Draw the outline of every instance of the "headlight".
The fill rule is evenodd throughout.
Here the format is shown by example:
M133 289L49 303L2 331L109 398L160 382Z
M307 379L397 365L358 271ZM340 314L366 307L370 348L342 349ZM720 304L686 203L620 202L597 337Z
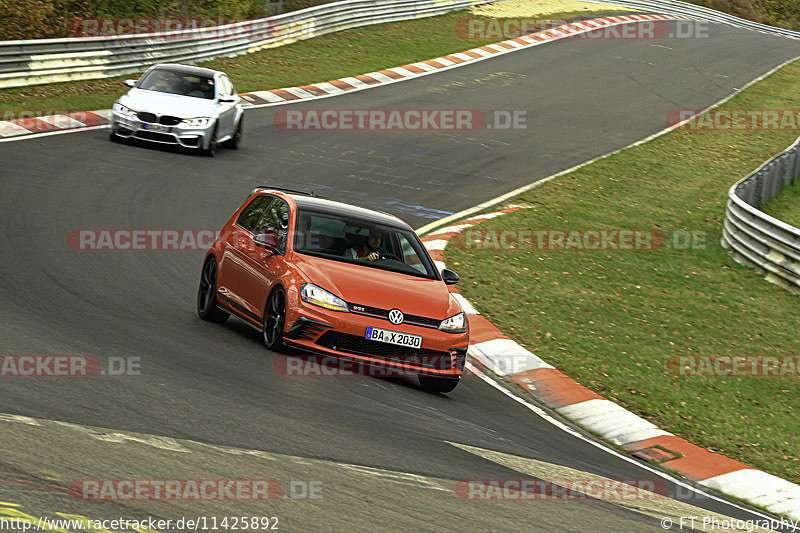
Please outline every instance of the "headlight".
M466 332L466 315L462 312L441 322L441 323L438 329L449 332L454 333L461 333Z
M325 308L330 310L348 312L347 303L340 298L321 288L313 284L308 283L301 285L301 299L305 302Z
M113 103L113 111L118 114L122 115L126 117L132 117L137 115L137 112L119 103Z
M189 119L185 119L181 122L186 125L192 127L198 127L202 128L207 126L211 120L210 118L193 118Z

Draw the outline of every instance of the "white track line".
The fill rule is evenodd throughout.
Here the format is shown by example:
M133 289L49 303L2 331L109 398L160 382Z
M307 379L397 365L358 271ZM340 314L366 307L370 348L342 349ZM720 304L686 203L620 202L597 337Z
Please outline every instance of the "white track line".
M518 396L478 369L468 362L466 366L473 374L479 377L488 384L536 414L549 423L589 444L614 456L660 477L670 482L713 500L733 507L745 512L750 513L762 519L775 521L775 517L763 513L757 510L748 508L737 503L718 496L712 493L701 490L659 469L633 459L579 432L550 415L543 409Z

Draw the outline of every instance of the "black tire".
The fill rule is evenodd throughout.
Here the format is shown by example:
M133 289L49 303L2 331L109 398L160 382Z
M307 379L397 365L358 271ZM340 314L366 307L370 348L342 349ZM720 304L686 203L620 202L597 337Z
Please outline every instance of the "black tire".
M229 315L225 312L217 307L217 265L214 256L208 258L203 267L201 275L200 285L198 290L197 311L200 318L206 321L217 323L222 323L226 321Z
M240 145L243 134L243 128L244 116L242 116L239 121L237 125L236 129L231 139L227 140L225 144L226 147L236 150Z
M114 143L121 143L122 139L115 133L113 129L112 129L109 134L109 140Z
M460 378L444 378L429 376L424 376L418 376L419 382L424 391L431 393L448 393L454 390L460 382Z
M216 124L212 132L211 137L208 148L202 149L203 155L210 157L214 157L216 154L218 149L217 136L218 129Z
M272 351L280 351L283 346L283 342L284 328L286 316L286 298L285 293L282 287L278 286L271 293L267 303L264 315L264 323L262 333L265 346Z

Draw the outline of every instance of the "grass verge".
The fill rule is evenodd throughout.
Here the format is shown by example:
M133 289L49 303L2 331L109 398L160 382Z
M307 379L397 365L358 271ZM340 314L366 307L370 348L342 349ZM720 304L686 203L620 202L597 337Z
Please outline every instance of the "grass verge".
M796 227L800 227L800 182L796 181L794 185L786 187L781 191L776 198L766 204L761 210L766 213L780 220Z
M567 230L612 229L657 230L667 237L691 234L697 237L688 250L675 245L651 251L562 251L538 249L534 238L533 249L499 249L482 236L480 245L457 241L446 249L446 263L462 275L461 292L501 330L579 382L662 427L697 444L795 482L800 482L800 458L797 453L800 423L800 378L678 377L667 371L669 357L691 355L799 355L800 343L795 327L800 321L799 298L768 283L749 268L737 264L719 244L728 190L733 183L794 142L796 131L679 131L584 167L512 200L531 207L481 224L478 230ZM724 105L736 109L793 109L800 106L800 62L794 62Z
M433 58L496 42L497 38L480 40L464 38L456 30L457 23L465 18L490 20L490 17L482 17L463 11L435 17L362 27L233 58L219 58L199 65L225 71L230 75L238 92L244 92L302 85L345 77ZM0 90L0 118L3 111L69 111L107 109L126 89L119 83L125 79L136 78L137 73L119 77L99 80L70 82ZM555 19L603 17L603 12L589 13L578 11L553 13L547 17Z

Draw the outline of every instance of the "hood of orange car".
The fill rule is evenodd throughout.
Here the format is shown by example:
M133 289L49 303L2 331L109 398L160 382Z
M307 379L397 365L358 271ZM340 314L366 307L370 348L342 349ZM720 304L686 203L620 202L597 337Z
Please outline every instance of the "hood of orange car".
M307 281L313 283L351 303L386 309L398 308L404 313L444 320L453 314L448 287L441 281L426 279L366 266L341 262L300 254L295 254L294 264L303 274Z

